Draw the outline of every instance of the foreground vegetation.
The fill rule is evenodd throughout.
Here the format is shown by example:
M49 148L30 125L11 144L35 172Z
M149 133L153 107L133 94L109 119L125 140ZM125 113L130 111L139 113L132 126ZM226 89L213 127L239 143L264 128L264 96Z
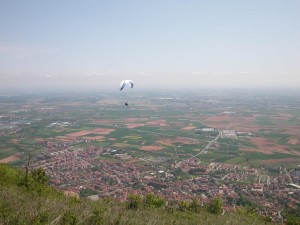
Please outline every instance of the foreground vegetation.
M217 198L210 204L200 206L199 202L195 199L191 202L178 202L171 204L161 197L150 193L144 197L137 195L130 195L125 203L116 202L111 199L106 199L99 201L91 201L85 198L66 197L63 193L52 188L47 185L47 178L45 172L41 169L34 170L29 172L17 170L6 165L0 163L0 224L6 225L17 224L32 224L36 225L45 224L62 224L66 225L85 224L93 225L100 224L183 224L269 224L265 219L261 218L254 213L239 208L236 213L227 213L222 216L222 204L221 200Z

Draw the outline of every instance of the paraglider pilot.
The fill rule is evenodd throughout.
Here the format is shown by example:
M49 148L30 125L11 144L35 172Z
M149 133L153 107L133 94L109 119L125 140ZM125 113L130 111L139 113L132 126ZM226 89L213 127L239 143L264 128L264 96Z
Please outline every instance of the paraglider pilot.
M133 88L134 84L132 80L123 80L120 84L120 91L121 91L127 86L131 86L129 87ZM128 102L125 102L125 106L128 106Z

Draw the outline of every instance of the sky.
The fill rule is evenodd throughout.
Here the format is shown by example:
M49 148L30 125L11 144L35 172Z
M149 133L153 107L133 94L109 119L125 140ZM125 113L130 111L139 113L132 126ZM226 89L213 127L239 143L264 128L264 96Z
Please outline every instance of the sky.
M300 86L300 0L293 0L188 0L84 0L25 0L0 0L0 90L21 89L47 89L58 88L83 89L117 89L122 79L133 79L136 88L162 88L257 87L286 87L296 88Z

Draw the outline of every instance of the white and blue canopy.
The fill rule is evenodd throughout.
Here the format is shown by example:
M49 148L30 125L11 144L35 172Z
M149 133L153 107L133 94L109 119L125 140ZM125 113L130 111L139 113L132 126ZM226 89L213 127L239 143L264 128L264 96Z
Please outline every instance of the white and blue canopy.
M122 91L125 87L130 85L130 86L132 89L134 85L132 80L123 80L120 84L120 90Z

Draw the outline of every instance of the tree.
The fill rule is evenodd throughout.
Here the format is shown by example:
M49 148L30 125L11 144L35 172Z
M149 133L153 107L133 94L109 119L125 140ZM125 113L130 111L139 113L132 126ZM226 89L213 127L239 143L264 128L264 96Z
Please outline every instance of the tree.
M142 202L142 199L140 195L136 195L132 194L128 196L127 201L128 199L127 208L130 209L138 209L140 206Z
M7 165L3 164L0 164L0 185L2 185L13 184L17 182L17 171L11 168Z
M39 184L42 185L46 185L48 182L48 178L44 169L40 168L36 169L31 172L31 175L34 181Z
M211 213L217 214L221 214L222 212L222 202L221 198L217 197L215 197L212 202L208 205L208 211Z
M200 211L201 207L200 209L200 204L198 199L196 198L192 198L192 202L191 202L189 207L192 212L196 212L196 213Z
M27 189L29 186L29 177L28 179L29 171L30 162L31 160L33 155L30 153L28 157L27 166L26 164L25 173L24 184Z
M145 204L146 206L150 206L151 207L157 208L161 207L165 205L165 201L163 197L158 195L155 195L151 193L150 193L146 195Z

